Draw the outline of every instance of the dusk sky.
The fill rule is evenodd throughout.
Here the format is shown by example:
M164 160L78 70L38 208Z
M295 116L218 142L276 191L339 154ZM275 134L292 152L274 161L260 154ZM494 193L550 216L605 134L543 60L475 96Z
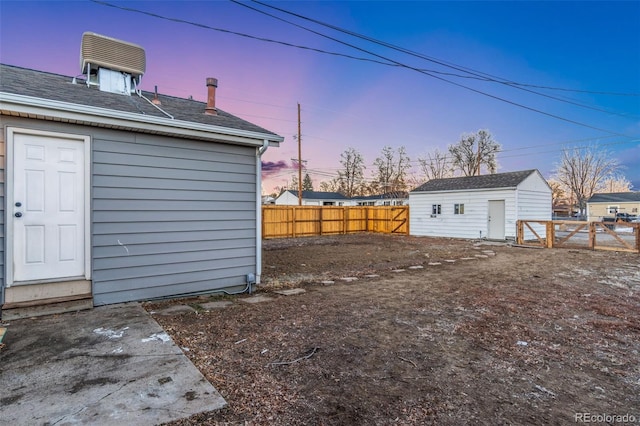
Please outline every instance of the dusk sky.
M563 148L592 146L609 152L623 164L622 174L640 191L640 1L572 2L489 2L283 1L266 3L221 1L46 1L0 1L0 59L2 63L73 76L80 74L79 55L82 32L90 31L141 45L146 50L147 70L142 79L142 89L170 95L206 101L206 77L218 78L217 107L286 137L280 148L269 148L262 161L288 167L271 169L264 174L263 191L285 185L296 172L291 160L297 157L297 102L302 106L302 157L316 187L337 174L341 152L352 146L364 155L368 177L384 146L405 147L415 167L412 174L420 181L416 158L459 141L460 134L487 128L504 149L498 154L499 172L538 168L547 179L556 167Z

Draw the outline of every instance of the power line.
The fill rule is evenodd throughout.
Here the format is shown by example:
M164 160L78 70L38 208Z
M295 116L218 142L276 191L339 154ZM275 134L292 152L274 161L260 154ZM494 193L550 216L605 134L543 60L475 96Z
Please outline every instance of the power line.
M522 108L568 122L608 133L620 135L614 132L589 125L517 103L434 75L436 74L494 82L523 90L537 95L589 109L610 114L633 118L637 116L628 115L587 105L582 103L564 99L523 88L517 86L542 87L534 85L498 80L477 75L471 76L413 67L398 62L348 44L285 20L244 4L231 0L234 3L290 24L333 40L372 55L377 56L390 62L379 61L325 50L247 34L211 26L177 18L173 18L142 10L113 4L98 0L90 0L94 3L130 12L139 13L156 18L178 23L190 25L205 29L226 33L257 40L316 52L361 61L371 62L383 65L407 68L460 87ZM402 51L445 66L467 72L463 67L449 65L445 62L436 60L399 47L393 47L396 50ZM581 91L587 93L614 94L614 92L603 92ZM543 86L548 89L571 91L577 91L572 89L562 89ZM377 43L390 47L394 46L385 42L375 41ZM617 93L621 96L640 96L640 94L623 94ZM292 14L288 12L270 5L266 6ZM293 14L305 19L312 19ZM339 29L328 24L323 24L337 29ZM356 35L346 30L339 30ZM356 36L367 39L365 36Z
M249 0L254 3L300 18L361 39L426 60L473 75L475 77L449 73L449 75L467 78L473 78L483 80L518 86L522 86L572 92L619 96L640 96L640 93L626 93L599 91L581 90L554 87L514 82L507 79L479 71L473 69L435 58L395 45L336 26L299 14L256 0ZM236 0L229 0L234 3L240 5L290 24L297 26L297 25L242 3Z
M253 36L232 31L212 27L180 19L166 17L156 14L135 9L110 4L106 2L95 0L90 0L95 3L127 11L145 14L157 18L185 24L193 25L201 28L225 32L263 41L268 41L295 47L306 48L303 46L298 46L287 43L277 41ZM538 110L486 93L477 90L433 75L427 72L422 72L432 77L440 79L444 81L493 98L537 112L566 121L618 136L629 138L629 136L588 125ZM408 66L399 62L393 61L392 65L410 69L420 72L424 70ZM379 55L338 40L335 41L370 54L386 59ZM375 61L388 65L388 62ZM354 58L355 59L365 59L363 58ZM324 37L330 37L319 34ZM311 49L315 51L320 49ZM268 119L270 117L262 117Z
M232 2L287 23L296 27L360 51L396 64L403 67L468 90L506 103L515 106L534 112L553 118L570 123L602 132L625 137L632 137L617 132L601 128L584 123L521 104L517 102L513 101L461 84L405 64L370 51L346 42L305 27L300 25L244 4L240 3L235 0L229 0ZM266 5L269 7L281 10L272 6Z
M305 168L307 172L314 175L333 179L338 177L341 168ZM553 153L560 152L568 148L561 148L551 150L528 153L523 153L501 156L498 159L540 155L548 153ZM550 143L533 146L526 148L535 148L574 142L581 142L599 139L603 137L595 137L571 141ZM596 145L600 148L603 147L640 142L640 139L628 141L617 141ZM293 173L293 171L283 170L269 176L271 178ZM446 166L453 166L453 162L450 155L445 154L443 157ZM582 145L570 147L572 149L588 149L593 148L593 145ZM363 182L376 182L376 177L374 176L363 177ZM517 151L521 149L519 148L508 150L500 150L495 153L498 155L507 152ZM420 166L419 160L411 160L412 168ZM365 169L374 169L375 163L370 163L365 166Z

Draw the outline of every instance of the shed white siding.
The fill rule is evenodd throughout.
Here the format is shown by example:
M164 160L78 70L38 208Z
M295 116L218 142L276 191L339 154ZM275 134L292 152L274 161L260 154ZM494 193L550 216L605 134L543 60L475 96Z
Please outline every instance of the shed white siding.
M520 220L552 220L552 197L550 187L537 171L525 178L517 187L509 188L475 189L411 192L409 196L411 234L421 236L436 236L458 238L486 238L489 234L489 202L504 200L504 235L506 239L516 239L516 222ZM464 205L464 214L455 214L455 204ZM441 205L441 214L432 215L432 205ZM545 230L543 225L531 225L539 234ZM525 239L534 238L533 233L526 228Z
M411 234L425 236L439 236L457 238L482 238L488 235L488 209L490 200L505 200L505 237L515 236L515 190L480 190L466 191L437 192L411 193L409 197L410 209L410 224ZM441 205L441 214L432 218L432 205ZM455 204L464 204L464 214L454 214ZM513 232L509 230L511 224Z

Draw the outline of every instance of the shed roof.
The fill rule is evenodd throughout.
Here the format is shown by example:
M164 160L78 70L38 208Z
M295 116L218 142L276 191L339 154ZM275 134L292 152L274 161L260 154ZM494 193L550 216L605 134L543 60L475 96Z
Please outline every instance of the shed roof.
M640 191L636 192L630 192L608 193L598 193L593 195L588 201L588 203L603 202L640 202Z
M510 188L516 187L529 176L534 173L539 173L536 169L528 170L475 176L460 177L441 179L434 179L425 183L411 191L412 193L419 192L452 191L487 189Z
M82 80L73 83L75 79L71 77L4 64L0 64L0 111L4 114L12 113L12 107L6 99L18 97L21 102L35 104L35 100L44 100L54 104L58 110L71 110L73 106L91 107L97 111L104 110L117 112L120 116L134 118L139 122L151 121L168 125L176 122L197 125L202 129L209 125L213 129L224 128L262 136L274 142L281 142L283 137L217 108L217 115L204 114L206 103L190 99L186 99L159 94L158 97L161 102L160 108L174 118L170 118L147 100L154 98L154 93L142 91L141 93L146 99L134 94L130 96L101 91L95 86L88 87ZM82 124L98 125L97 123L83 122ZM203 83L203 93L207 89ZM43 118L56 119L48 117Z

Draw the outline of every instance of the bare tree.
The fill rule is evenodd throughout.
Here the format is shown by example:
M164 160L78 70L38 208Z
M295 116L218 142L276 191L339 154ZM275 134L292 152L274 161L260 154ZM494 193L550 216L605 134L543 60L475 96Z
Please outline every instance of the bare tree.
M397 152L391 147L385 146L382 151L381 156L374 161L374 165L376 169L376 175L374 179L376 185L379 191L383 193L397 193L407 191L406 175L410 167L410 158L408 157L404 146L398 147Z
M349 147L342 153L340 162L342 169L338 171L337 184L339 192L349 197L361 194L364 178L364 169L365 169L363 156L353 147Z
M581 214L585 214L586 202L603 184L608 177L614 175L620 167L618 161L612 158L608 152L594 147L583 148L563 149L560 162L557 164L555 172L555 179L568 188L575 197L577 206Z
M451 163L446 153L436 149L433 151L428 153L423 157L418 157L418 163L423 174L424 180L428 181L434 179L439 179L453 177L454 173Z
M496 157L496 153L500 151L501 145L496 141L488 130L481 129L474 133L467 133L463 134L457 144L449 145L448 149L452 159L453 167L461 171L466 176L480 175L483 164L489 173L496 173L498 166Z
M325 192L339 192L340 187L337 178L335 178L328 181L322 181L320 184L320 191Z
M568 200L570 196L570 190L563 184L555 179L551 178L546 181L552 189L552 201L554 205L558 203L563 200Z
M611 193L626 192L630 192L633 186L629 180L625 176L619 175L611 175L604 180L599 188L597 188L597 192Z

